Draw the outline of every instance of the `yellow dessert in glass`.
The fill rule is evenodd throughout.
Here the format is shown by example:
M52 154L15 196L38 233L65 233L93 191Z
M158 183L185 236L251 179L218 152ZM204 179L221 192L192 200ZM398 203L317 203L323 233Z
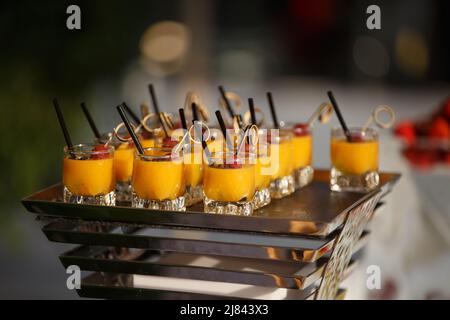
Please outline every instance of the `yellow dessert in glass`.
M313 179L314 172L311 165L312 161L312 150L313 148L312 143L313 141L309 126L307 124L303 124L299 123L294 126L292 132L293 130L292 148L293 146L293 161L294 177L296 188L300 188L305 186L309 184Z
M251 215L253 211L252 201L255 193L255 173L254 162L252 162L248 153L244 153L236 155L231 152L219 152L212 154L208 164L205 165L204 172L203 186L204 190L204 206L205 212L223 214L246 215Z
M258 144L257 149L255 163L255 188L256 190L253 202L254 209L258 209L269 204L271 201L270 191L269 189L271 178L270 170L271 162L269 151L269 146L266 144Z
M130 143L121 143L115 148L114 157L114 163L116 182L128 182L131 180L133 169L133 165L135 149L134 144Z
M74 203L113 205L115 204L115 194L114 159L113 161L114 148L101 145L79 144L71 148L65 147L65 156L63 162L64 201Z
M270 136L270 149L271 167L273 171L271 185L270 184L271 197L275 199L279 199L291 194L295 191L295 188L293 176L293 161L292 132L288 130L276 130L272 129Z
M379 162L378 157L379 152L378 135L376 131L370 128L363 130L360 128L350 128L350 139L344 134L342 129L339 128L332 131L330 149L331 161L332 165L330 182L332 191L367 191L372 189L377 186L379 182L378 170Z
M184 196L185 190L184 171L183 158L178 155L172 155L172 148L146 148L144 155L136 153L133 172L132 181L133 194L132 205L134 207L168 210L185 211L185 200Z
M184 155L184 171L186 187L186 206L190 206L203 200L203 189L202 185L203 181L203 153L201 147L198 151L194 149L185 151L187 152Z

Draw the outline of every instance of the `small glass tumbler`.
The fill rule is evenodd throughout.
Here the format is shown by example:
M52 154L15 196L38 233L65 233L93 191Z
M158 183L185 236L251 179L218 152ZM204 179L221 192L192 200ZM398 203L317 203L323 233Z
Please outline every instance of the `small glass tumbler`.
M120 142L117 138L112 136L112 134L103 134L97 143L104 144L109 144L114 146L114 169L116 181L116 185L115 189L116 193L116 202L131 202L131 179L132 175L134 158L135 148L133 141L125 142Z
M236 155L234 152L217 152L212 154L204 168L204 178L203 182L204 194L204 211L208 213L237 215L250 216L253 212L253 200L255 192L255 158L253 154L245 153L240 153Z
M256 187L255 195L253 200L254 210L261 208L269 204L271 201L270 189L271 173L270 169L271 163L270 155L269 151L270 149L268 144L259 143L257 147L255 165L255 189Z
M64 186L63 197L64 202L73 203L114 206L116 201L115 196L114 159L114 148L109 146L90 144L79 144L70 148L66 147L64 149L65 156L63 162L63 182Z
M188 207L203 201L203 154L202 149L199 145L199 150L195 150L193 147L192 150L186 149L184 156L184 170L186 186L186 206Z
M132 207L176 211L185 211L185 188L183 159L181 155L173 153L172 148L156 147L154 148L146 148L143 155L136 153L135 156L133 173L132 178Z
M293 127L293 136L292 143L293 153L292 157L293 161L293 173L295 184L296 189L306 186L312 182L314 175L314 171L311 165L312 161L313 140L311 132L307 125L298 124Z
M378 165L379 167L379 151L378 134L374 129L370 128L364 130L361 128L350 128L350 142L341 128L334 128L331 133L331 139L330 150L332 167L330 177L330 187L332 191L342 191L365 192L372 190L378 186L379 182Z
M273 171L270 187L271 197L274 199L279 199L287 196L295 192L295 184L293 176L292 147L292 132L289 130L278 130L278 135L271 134L270 149L271 166ZM277 130L271 130L272 133Z

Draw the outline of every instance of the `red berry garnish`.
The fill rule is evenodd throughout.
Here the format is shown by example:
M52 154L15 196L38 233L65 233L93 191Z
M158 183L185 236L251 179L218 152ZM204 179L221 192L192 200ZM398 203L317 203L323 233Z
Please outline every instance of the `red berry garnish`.
M365 141L364 138L362 134L358 132L354 132L350 134L351 139L349 140L354 143L363 142Z
M398 124L394 131L395 135L399 137L404 140L407 144L413 144L416 140L416 134L415 130L414 125L411 121L405 121Z
M92 149L93 153L91 157L91 159L96 160L105 159L109 158L108 148L106 145L100 144L101 145L97 145Z
M174 140L173 141L171 137L165 137L163 140L163 147L173 148L174 147L178 144L178 141Z
M299 123L295 125L293 131L295 136L305 136L310 134L309 129L309 128L308 124L304 123Z

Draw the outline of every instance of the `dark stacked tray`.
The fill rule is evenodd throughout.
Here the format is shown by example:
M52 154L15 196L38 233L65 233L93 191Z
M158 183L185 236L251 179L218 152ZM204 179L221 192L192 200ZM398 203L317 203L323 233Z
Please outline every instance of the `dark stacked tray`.
M378 207L382 205L381 198L387 193L398 178L397 174L382 173L380 187L367 194L330 192L328 184L328 171L317 170L312 184L281 200L274 200L272 204L256 212L250 217L208 214L204 213L201 205L193 206L183 213L131 208L126 202L116 207L70 204L61 202L62 185L55 185L23 199L24 206L44 223L43 231L50 241L81 245L61 255L63 266L76 265L89 274L83 278L79 294L84 297L105 298L182 299L243 299L328 299L341 298L345 295L339 288L339 284L351 271L356 264L361 251L370 236L364 229Z

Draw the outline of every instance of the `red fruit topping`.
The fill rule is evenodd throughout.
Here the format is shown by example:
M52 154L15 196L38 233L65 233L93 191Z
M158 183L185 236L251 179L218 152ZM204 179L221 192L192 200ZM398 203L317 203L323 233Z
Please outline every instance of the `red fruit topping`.
M350 136L351 136L351 142L356 143L360 142L364 142L365 141L364 138L361 133L357 132L352 132Z
M170 139L172 138L170 137L165 137L163 140L163 147L167 147L171 148L175 147L178 143L178 141Z
M105 159L109 158L108 148L106 145L100 144L101 145L97 145L92 149L93 153L91 157L93 160Z
M295 125L293 130L295 135L298 136L305 136L310 134L309 132L309 128L308 124L304 123L299 123Z
M442 117L437 117L433 122L428 134L430 136L429 137L441 139L450 139L450 127L446 120Z
M416 135L414 125L411 121L405 121L400 123L399 123L395 129L395 135L401 138L408 144L413 144L416 140Z

